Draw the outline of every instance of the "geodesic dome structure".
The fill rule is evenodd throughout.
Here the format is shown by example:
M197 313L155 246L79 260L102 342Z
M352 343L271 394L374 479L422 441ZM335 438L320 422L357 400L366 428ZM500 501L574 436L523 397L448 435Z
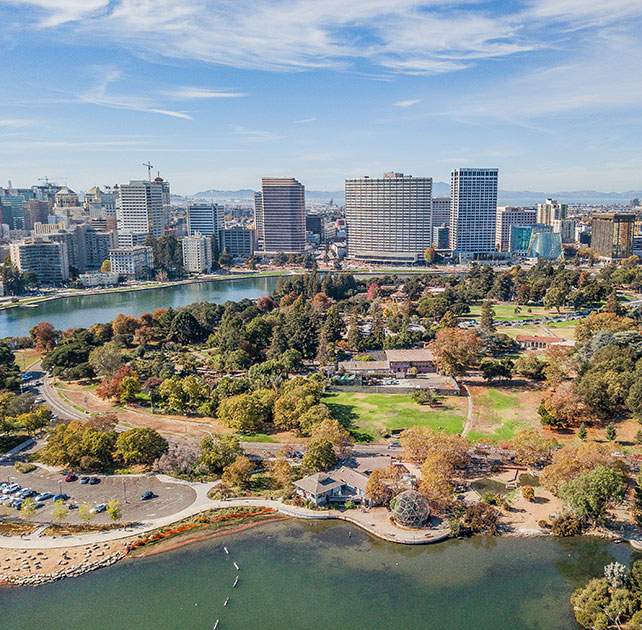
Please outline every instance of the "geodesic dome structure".
M423 527L428 521L430 517L430 509L426 498L418 492L414 490L407 490L402 492L393 498L390 505L393 518L397 523L405 527L416 528Z

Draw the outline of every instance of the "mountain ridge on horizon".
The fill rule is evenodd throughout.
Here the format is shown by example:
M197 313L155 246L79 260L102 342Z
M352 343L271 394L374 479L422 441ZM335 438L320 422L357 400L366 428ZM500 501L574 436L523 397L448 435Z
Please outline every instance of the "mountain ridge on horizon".
M531 203L551 198L564 202L590 203L595 202L627 202L634 198L642 198L642 190L633 190L618 192L608 192L589 190L558 191L554 192L498 190L499 201L505 203L512 202ZM242 199L252 200L255 190L247 188L233 190L209 189L189 195L177 195L177 197L218 200ZM330 191L306 190L306 199L314 201L321 201L333 199L337 202L343 203L344 197L344 190ZM433 197L449 196L450 186L445 182L433 182Z

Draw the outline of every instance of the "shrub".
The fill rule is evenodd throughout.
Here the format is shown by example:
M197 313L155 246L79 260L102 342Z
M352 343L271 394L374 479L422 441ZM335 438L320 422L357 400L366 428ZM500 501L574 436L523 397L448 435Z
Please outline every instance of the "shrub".
M486 533L492 535L497 534L500 513L494 507L484 502L481 502L467 507L460 521L461 535L471 535L481 533Z
M18 461L19 462L15 462L14 467L16 471L24 474L32 472L36 470L37 466L31 463L27 463Z
M573 514L565 513L560 515L552 521L551 528L553 535L561 537L567 537L579 535L582 533L583 528L581 520Z
M528 501L531 502L533 501L535 497L535 493L533 487L531 486L525 485L527 486L523 486L521 490L523 498Z

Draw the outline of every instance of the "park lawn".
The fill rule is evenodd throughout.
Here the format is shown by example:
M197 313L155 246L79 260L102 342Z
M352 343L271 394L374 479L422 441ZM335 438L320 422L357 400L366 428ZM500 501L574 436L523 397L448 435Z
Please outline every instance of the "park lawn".
M244 442L274 443L278 441L275 436L263 433L256 433L254 434L245 434L239 435L239 441Z
M510 440L518 431L527 428L537 428L541 426L537 411L541 398L541 391L535 388L527 386L491 386L480 383L468 386L473 399L473 422L467 437L472 440L487 439L498 441Z
M579 320L571 320L571 321L556 323L551 323L544 326L542 325L528 324L521 326L509 327L497 326L497 332L505 334L513 338L522 335L533 335L549 337L550 336L556 336L562 339L571 340L575 339L575 332L577 324Z
M389 394L350 392L331 392L324 397L323 402L328 405L334 417L350 428L357 440L379 440L392 431L415 427L427 427L452 433L460 433L464 426L466 411L466 397L453 396L444 399L444 404L438 407L431 407L427 405L420 405L413 401L411 394Z
M525 321L531 319L537 319L546 316L558 316L557 309L549 309L542 306L520 306L520 313L515 313L516 303L497 303L493 304L494 316L496 321ZM482 304L475 304L470 307L470 313L463 315L462 318L479 318ZM574 309L566 308L562 308L560 313L571 312Z
M32 365L37 362L41 359L41 352L31 348L27 348L25 349L19 349L14 352L16 363L21 371L25 371Z

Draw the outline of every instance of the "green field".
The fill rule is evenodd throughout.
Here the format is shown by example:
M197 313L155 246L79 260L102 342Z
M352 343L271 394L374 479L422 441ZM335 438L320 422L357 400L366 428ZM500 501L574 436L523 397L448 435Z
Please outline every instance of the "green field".
M448 397L442 406L434 408L427 405L422 406L414 402L410 394L388 394L344 392L333 392L325 396L323 402L328 405L334 417L350 428L356 438L367 441L380 439L389 432L417 426L434 428L451 433L460 433L465 421L466 399L462 397Z
M556 309L549 309L542 306L520 306L520 313L515 313L516 304L512 303L498 303L493 305L495 321L526 321L532 319L538 319L545 316L558 316ZM475 304L470 307L470 313L463 315L462 318L476 318L480 316L481 304ZM573 309L562 308L561 313L571 312Z

